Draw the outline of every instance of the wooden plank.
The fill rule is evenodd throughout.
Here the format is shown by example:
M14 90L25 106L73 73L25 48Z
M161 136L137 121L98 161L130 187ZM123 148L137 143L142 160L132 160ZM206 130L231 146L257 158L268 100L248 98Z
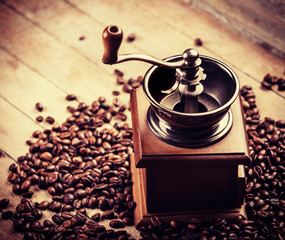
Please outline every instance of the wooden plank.
M28 19L28 23L39 27L37 30L42 30L49 35L49 40L52 41L58 42L64 45L63 48L70 48L71 55L68 58L74 59L78 55L85 61L79 60L77 64L80 69L78 72L81 70L86 72L85 76L92 72L93 80L85 80L95 85L102 82L107 83L104 85L100 83L100 89L109 89L108 84L112 84L113 89L122 89L115 85L115 78L113 76L114 69L118 68L118 67L124 71L126 79L144 74L149 66L148 64L143 65L136 63L132 63L132 67L125 63L126 68L122 68L116 65L112 66L103 64L101 60L103 55L102 32L105 25L92 19L87 15L81 12L62 1L52 2L48 0L41 1L29 1L29 3L19 3L16 1L10 1L10 4L6 6L13 11L16 11L26 19ZM69 69L65 59L59 59L63 65ZM128 95L123 95L124 102L129 100ZM85 41L79 41L79 36L85 36ZM133 51L132 45L129 44L125 47L131 47L132 51ZM53 52L57 52L54 48L49 50ZM91 70L91 68L96 69L96 72ZM107 95L110 96L110 90ZM99 79L95 79L97 75ZM62 48L60 52L63 52ZM82 61L82 67L80 66Z
M218 19L224 24L246 37L276 54L284 58L285 54L284 40L285 38L285 30L284 26L285 22L284 16L282 16L282 6L280 3L273 0L260 1L248 0L250 1L236 0L218 1L200 0L198 1L192 1L193 4L202 10L208 12Z
M0 5L1 14L0 19L2 26L0 34L1 38L0 42L5 49L15 55L26 64L38 72L61 89L63 89L67 93L73 93L80 96L79 100L89 103L100 96L104 96L109 99L112 99L112 86L115 86L115 79L113 74L108 74L80 55L76 51L60 42L46 32L36 26L32 23L4 6ZM9 19L13 18L12 22L15 27L6 28L10 23ZM36 37L31 40L31 36L36 36Z
M9 101L35 120L38 115L47 116L47 111L52 111L53 115L58 116L57 122L59 123L64 121L70 114L65 111L67 103L65 99L67 93L60 89L51 82L24 64L18 59L10 55L6 52L0 49L0 62L2 69L0 77L1 85L0 93L2 97L9 100ZM44 111L40 112L35 109L35 103L40 102L44 107ZM45 127L50 126L44 121L41 126ZM77 102L67 102L74 106L78 104Z
M27 150L27 146L23 147L23 143L27 140L31 138L32 134L35 130L41 130L52 127L51 125L44 121L40 124L35 120L37 116L41 115L45 118L48 116L52 116L56 121L55 123L61 124L71 114L66 111L66 106L70 105L77 106L77 102L67 102L65 99L66 94L51 83L19 61L19 60L0 49L0 63L2 68L0 77L1 87L0 92L1 98L1 115L0 122L1 136L0 141L2 149L15 159L20 155L24 154ZM45 106L43 112L40 112L35 109L35 104L38 102ZM14 145L18 145L16 149Z
M20 156L26 154L27 150L27 146L24 142L31 137L32 132L41 128L17 109L12 106L6 101L2 98L0 98L0 108L1 116L6 116L0 118L0 143L1 149L7 153L16 160Z

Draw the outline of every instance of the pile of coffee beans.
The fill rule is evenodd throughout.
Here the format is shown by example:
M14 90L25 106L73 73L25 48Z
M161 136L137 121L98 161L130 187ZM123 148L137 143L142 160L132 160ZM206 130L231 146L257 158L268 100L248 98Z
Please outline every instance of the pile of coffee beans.
M136 206L132 196L132 186L129 157L133 151L132 130L128 123L123 123L127 118L125 105L119 105L117 101L113 101L113 105L109 105L104 97L100 97L89 106L84 103L79 103L77 108L67 107L71 114L62 125L53 125L51 129L33 132L34 140L28 140L29 151L26 155L18 157L18 164L10 164L8 180L13 184L12 192L23 196L22 201L17 206L15 212L3 212L2 217L12 219L16 231L23 232L26 239L128 239L130 235L124 230L108 230L97 222L106 219L110 219L109 226L114 229L122 228L133 224L134 210ZM34 193L31 189L36 188L46 190L51 196L52 201L34 202L30 199ZM40 221L44 210L53 211L52 221ZM102 214L98 213L92 216L87 216L86 209L95 209L96 208L106 212ZM6 206L7 198L0 202L2 209ZM70 101L76 99L74 95L69 95L65 98ZM43 110L42 104L35 104L39 111Z
M18 163L10 165L10 172L8 179L13 185L12 191L23 198L14 211L4 211L9 204L9 199L0 199L0 209L3 219L12 219L15 231L24 233L24 239L133 239L124 227L133 225L134 210L136 206L132 194L132 184L130 169L130 155L133 151L132 128L125 121L127 117L125 105L120 105L118 99L114 99L113 103L109 105L104 97L100 97L89 106L84 103L79 103L77 108L71 107L67 108L71 115L65 122L60 125L54 124L51 129L33 132L34 140L28 140L29 151L26 155L18 157ZM285 239L285 168L284 164L285 136L285 122L266 118L262 122L255 100L255 95L250 86L244 86L241 90L242 102L251 159L249 165L245 166L247 181L245 200L245 206L248 217L240 216L231 221L221 218L189 219L188 224L182 224L176 221L164 222L156 216L151 216L151 223L145 226L137 227L142 239L197 239L201 240L230 239ZM121 71L115 70L118 84L127 85L128 90L142 83L142 78L132 81L125 81ZM31 201L34 193L32 189L42 189L49 193L51 199L40 202ZM44 210L52 213L52 218L47 220L42 219ZM100 209L95 214L88 216L88 209ZM78 99L73 95L67 95L66 100L70 101ZM109 220L109 228L105 227L100 221ZM37 104L39 111L43 111L43 105ZM128 92L123 86L123 92ZM118 96L117 91L113 96Z
M273 85L278 85L278 91L284 91L285 89L285 79L282 77L273 76L269 74L266 74L264 77L262 82L261 83L262 86L267 89L271 89Z

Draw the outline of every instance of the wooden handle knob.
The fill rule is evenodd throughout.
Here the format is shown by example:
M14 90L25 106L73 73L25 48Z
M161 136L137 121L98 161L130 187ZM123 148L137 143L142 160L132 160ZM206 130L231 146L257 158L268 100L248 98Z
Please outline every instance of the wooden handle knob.
M102 34L103 43L104 49L103 60L102 58L103 63L108 64L112 64L117 62L118 56L118 50L122 41L123 36L123 32L121 28L118 27L113 25L114 26L107 26L104 30Z

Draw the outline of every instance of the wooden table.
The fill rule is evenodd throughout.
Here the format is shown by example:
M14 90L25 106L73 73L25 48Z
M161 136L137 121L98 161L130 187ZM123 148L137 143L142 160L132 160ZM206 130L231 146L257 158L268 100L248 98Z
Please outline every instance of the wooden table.
M241 85L250 84L256 94L256 100L262 118L269 116L277 120L285 119L284 102L285 93L277 90L264 90L259 85L266 73L282 77L284 73L285 61L271 54L221 25L221 23L202 11L195 10L191 5L176 0L158 1L150 0L146 1L76 0L33 0L25 1L9 0L0 2L0 147L3 152L0 161L0 198L10 198L9 209L14 209L19 202L20 198L12 192L12 185L7 180L10 164L17 162L18 157L27 153L29 148L24 141L31 139L32 133L36 130L42 130L51 126L46 122L39 123L35 120L39 113L35 108L35 103L40 102L45 108L41 115L54 117L57 123L61 123L70 115L65 108L69 105L77 106L78 102L69 102L65 100L66 95L72 93L78 97L78 101L90 104L99 97L103 96L112 101L112 90L122 90L116 83L114 69L118 68L124 72L126 79L144 74L151 65L140 62L127 62L119 65L107 66L101 63L103 50L101 34L106 25L115 24L121 27L124 31L125 38L120 49L120 53L146 53L161 59L170 56L180 54L186 49L190 47L196 47L201 54L217 58L229 65L237 74L240 80ZM13 231L11 221L0 220L0 239L21 239L23 235ZM32 199L36 202L51 198L46 191L37 191ZM129 94L121 92L119 97L122 103L129 103ZM126 41L126 36L133 33L137 36L132 43ZM201 38L203 46L194 46L195 38ZM138 234L132 227L128 229L134 238L138 238ZM46 218L50 218L50 214L46 211Z

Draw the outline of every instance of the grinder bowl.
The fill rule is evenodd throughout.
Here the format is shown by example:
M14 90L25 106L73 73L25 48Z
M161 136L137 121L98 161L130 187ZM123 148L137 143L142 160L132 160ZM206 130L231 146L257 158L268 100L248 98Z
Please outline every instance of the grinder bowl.
M205 87L203 93L198 97L199 109L199 113L185 113L181 107L180 97L178 92L173 92L167 95L164 91L169 89L176 83L176 71L173 69L155 66L151 67L145 75L143 88L146 96L156 116L164 121L171 126L190 129L192 131L197 132L215 128L217 124L226 114L228 112L231 105L237 97L239 92L239 82L237 77L233 71L224 63L216 59L206 56L200 55L202 62L201 67L203 68L206 75L206 79L200 83ZM164 61L173 62L182 60L182 55L178 55L164 59Z

